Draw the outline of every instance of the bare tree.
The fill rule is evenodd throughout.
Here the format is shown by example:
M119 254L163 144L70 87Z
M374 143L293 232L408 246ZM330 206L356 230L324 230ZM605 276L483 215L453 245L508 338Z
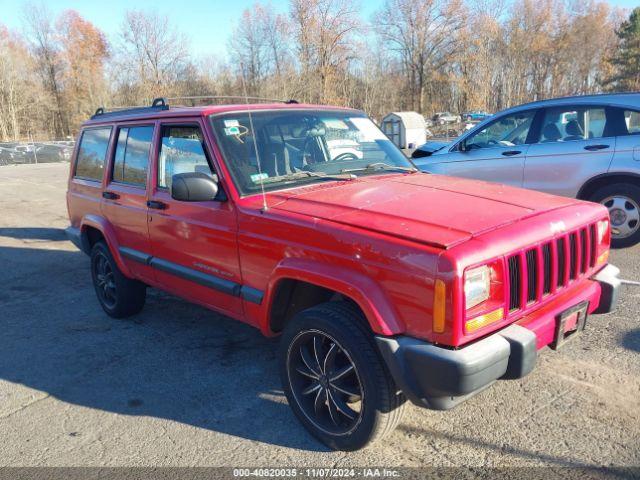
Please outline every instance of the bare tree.
M55 135L60 138L69 134L69 127L62 93L61 78L63 66L60 54L60 45L52 21L52 14L42 5L30 4L25 7L25 19L33 53L36 61L36 66L46 91L51 95L54 101L53 122Z
M458 50L458 33L462 28L464 21L464 12L461 0L386 0L381 10L376 13L372 21L377 32L383 43L400 58L406 71L408 88L414 110L423 111L425 104L425 96L432 72L442 69Z
M34 103L40 103L42 99L36 97L38 89L32 80L32 62L25 42L0 24L0 140L4 141L11 140L17 140L28 133L28 125L35 128L33 118L27 123L31 107Z
M291 16L293 33L301 69L303 82L308 86L310 91L306 91L305 99L323 102L340 100L337 95L338 87L348 70L350 61L355 58L355 39L361 30L361 23L358 14L358 4L347 0L291 0Z
M120 81L125 83L133 97L129 99L139 102L147 101L156 96L169 93L172 85L180 79L182 75L188 72L191 62L188 51L186 37L170 26L168 17L160 15L154 12L145 12L137 10L131 10L126 12L120 35L121 52L116 61L119 69L124 75L120 77Z
M228 49L230 56L230 62L246 81L248 92L253 95L259 95L279 97L286 96L291 89L291 81L292 67L290 49L290 25L285 15L276 13L272 5L256 2L250 8L245 9L228 42Z
M267 74L267 60L268 46L264 31L263 20L267 11L261 4L257 3L250 9L244 9L240 20L228 42L228 49L231 57L231 62L236 65L247 84L247 89L251 95L259 95L259 91L263 77Z
M290 57L289 46L291 26L285 15L279 14L275 14L272 7L269 4L264 10L262 32L269 52L268 54L271 65L272 72L278 77L282 76L290 63Z

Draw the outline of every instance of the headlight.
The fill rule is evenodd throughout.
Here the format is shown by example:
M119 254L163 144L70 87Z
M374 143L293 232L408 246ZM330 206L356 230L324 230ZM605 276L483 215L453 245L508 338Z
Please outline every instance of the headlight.
M491 270L487 265L475 268L465 271L465 278L464 287L466 308L469 309L485 301L489 298L490 290L490 276Z
M609 221L607 220L601 220L597 222L597 235L598 245L603 243L609 227Z

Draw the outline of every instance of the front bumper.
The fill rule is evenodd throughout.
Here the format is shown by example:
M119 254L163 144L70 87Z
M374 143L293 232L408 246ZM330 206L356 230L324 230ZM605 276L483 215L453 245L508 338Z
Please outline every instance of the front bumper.
M608 265L592 278L601 286L601 295L599 304L593 313L597 314L608 313L614 311L617 305L620 290L621 282L619 278L620 270L616 267L612 265Z
M590 313L608 313L615 308L620 286L619 269L609 264L590 280L550 304L495 333L464 347L457 349L445 348L407 336L390 337L376 336L376 342L386 364L397 385L412 402L420 406L440 410L447 410L483 390L499 379L513 379L523 377L533 370L537 357L537 350L553 343L558 315L571 306L588 300Z

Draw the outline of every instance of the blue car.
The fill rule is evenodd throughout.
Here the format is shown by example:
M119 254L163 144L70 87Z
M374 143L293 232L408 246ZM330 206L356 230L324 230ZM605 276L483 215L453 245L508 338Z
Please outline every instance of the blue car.
M462 117L464 121L476 122L480 122L492 116L490 113L482 111L471 111L473 112L468 112L463 114Z

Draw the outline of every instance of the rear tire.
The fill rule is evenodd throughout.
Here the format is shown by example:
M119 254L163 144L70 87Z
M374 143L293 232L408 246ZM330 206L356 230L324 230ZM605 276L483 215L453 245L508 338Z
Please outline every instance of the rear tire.
M610 216L610 220L612 232L612 239L611 244L613 248L622 248L631 246L640 242L640 187L632 184L622 183L617 184L608 185L597 190L590 198L591 201L602 204L608 208Z
M94 287L100 304L105 312L113 318L125 318L139 313L145 304L146 296L146 285L141 282L125 277L118 267L108 247L104 241L98 241L91 250L91 270Z
M361 313L347 302L328 302L298 313L287 325L282 336L279 357L280 373L284 391L292 410L306 429L327 446L336 450L352 451L362 448L383 438L396 428L403 415L405 400L395 385L373 342L372 334Z

